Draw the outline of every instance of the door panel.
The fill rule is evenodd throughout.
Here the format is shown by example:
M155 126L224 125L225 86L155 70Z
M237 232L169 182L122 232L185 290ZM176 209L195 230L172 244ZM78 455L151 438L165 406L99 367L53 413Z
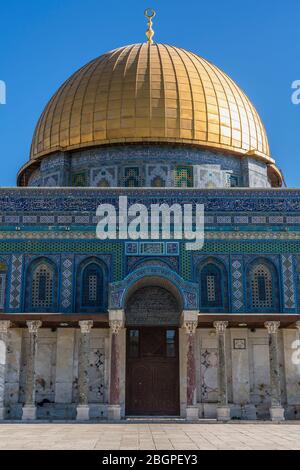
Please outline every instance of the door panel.
M129 389L129 393L132 398L131 405L137 414L142 413L144 409L151 409L152 405L152 396L148 393L152 388L152 375L149 371L149 368L146 366L138 363L136 364L132 364L130 378Z
M137 415L179 415L179 371L178 348L178 334L177 329L167 328L136 328L134 329L127 329L127 362L126 385L126 414Z

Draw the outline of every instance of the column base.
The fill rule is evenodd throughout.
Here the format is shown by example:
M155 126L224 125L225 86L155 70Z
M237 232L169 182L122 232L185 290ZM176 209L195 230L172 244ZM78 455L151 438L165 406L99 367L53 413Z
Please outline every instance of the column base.
M230 416L230 407L228 406L218 406L217 409L217 419L218 421L222 421L227 422L225 421L230 421L231 417Z
M108 405L107 409L108 419L114 421L121 420L121 406L119 405Z
M187 406L186 411L186 420L189 421L198 421L199 417L199 410L198 406Z
M4 406L0 406L0 421L2 421L6 419L6 408Z
M253 421L257 420L257 417L255 405L251 404L248 404L243 407L241 418L244 419Z
M270 415L271 421L284 421L285 419L284 412L284 408L282 407L271 407L270 410Z
M22 420L26 421L30 421L38 419L37 418L37 409L35 405L25 405L22 409Z
M78 405L76 409L77 413L76 416L76 420L79 421L87 421L90 419L89 414L89 406L87 405Z

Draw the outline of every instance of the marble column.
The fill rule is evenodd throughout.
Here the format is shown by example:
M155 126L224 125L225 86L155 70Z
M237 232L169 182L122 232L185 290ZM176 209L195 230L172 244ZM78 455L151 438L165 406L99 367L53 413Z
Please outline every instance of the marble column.
M270 416L272 421L284 421L284 409L281 403L281 390L280 371L278 349L278 330L280 326L280 321L269 321L264 324L267 329L269 338L269 350L270 372L270 385L271 399Z
M110 338L111 338L110 357L110 386L109 393L108 416L108 420L121 420L120 386L120 335L121 331L124 327L124 322L125 318L123 310L114 310L109 312Z
M186 332L186 419L189 421L199 420L199 408L197 405L197 393L196 370L196 332L198 324L198 312L190 311L184 311L182 315L182 325Z
M300 321L297 321L296 323L296 327L298 334L298 340L300 340Z
M0 321L0 420L4 420L6 416L5 401L5 385L6 381L7 359L8 333L11 324L10 321Z
M25 390L25 401L24 405L22 409L22 420L36 420L35 385L35 365L37 352L37 348L38 330L42 325L42 321L34 321L28 321L26 322L28 329L29 335L29 339L27 355L26 360L26 367Z
M217 418L220 421L230 421L230 408L228 404L228 385L227 372L226 349L225 341L226 329L229 323L226 321L217 321L213 323L216 330L218 342L218 395Z
M91 330L93 326L93 320L85 320L83 321L79 321L80 331L81 331L79 343L78 375L78 400L76 420L81 421L85 421L89 420L89 367L90 359L89 361L90 351L90 342Z

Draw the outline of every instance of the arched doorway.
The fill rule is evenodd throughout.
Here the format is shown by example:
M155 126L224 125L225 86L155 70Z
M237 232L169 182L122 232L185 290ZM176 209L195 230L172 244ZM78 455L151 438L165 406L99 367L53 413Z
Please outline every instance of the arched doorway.
M180 414L179 391L179 348L178 331L181 309L180 303L173 293L161 286L144 286L135 290L128 298L125 310L127 334L126 361L126 415L161 416L165 415L176 416Z

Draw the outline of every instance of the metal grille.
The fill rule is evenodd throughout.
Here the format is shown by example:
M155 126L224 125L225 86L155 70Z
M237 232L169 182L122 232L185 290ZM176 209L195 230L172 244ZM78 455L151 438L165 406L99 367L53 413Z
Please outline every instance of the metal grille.
M83 173L77 173L72 175L72 186L75 187L86 187L87 185L87 176L85 172L81 172Z
M251 278L252 294L252 307L257 308L270 308L273 306L272 291L272 276L269 270L266 266L262 265L258 265L253 269Z
M193 168L191 167L178 167L176 168L175 177L175 186L177 187L186 188L193 187Z
M97 281L98 279L97 274L90 274L88 278L88 300L91 302L95 302L97 299L97 287L98 283Z
M83 302L82 307L100 307L101 303L102 286L101 288L102 278L101 271L98 265L92 264L85 268L83 275Z
M216 298L216 289L215 276L213 275L208 275L207 278L207 297L209 302L215 302Z
M33 274L32 281L32 307L37 308L48 308L52 306L53 300L53 272L51 268L45 264L41 264L41 265L37 267Z
M127 167L129 168L125 168L125 174L123 178L123 186L126 187L138 187L142 186L142 180L140 176L140 171L138 167Z

